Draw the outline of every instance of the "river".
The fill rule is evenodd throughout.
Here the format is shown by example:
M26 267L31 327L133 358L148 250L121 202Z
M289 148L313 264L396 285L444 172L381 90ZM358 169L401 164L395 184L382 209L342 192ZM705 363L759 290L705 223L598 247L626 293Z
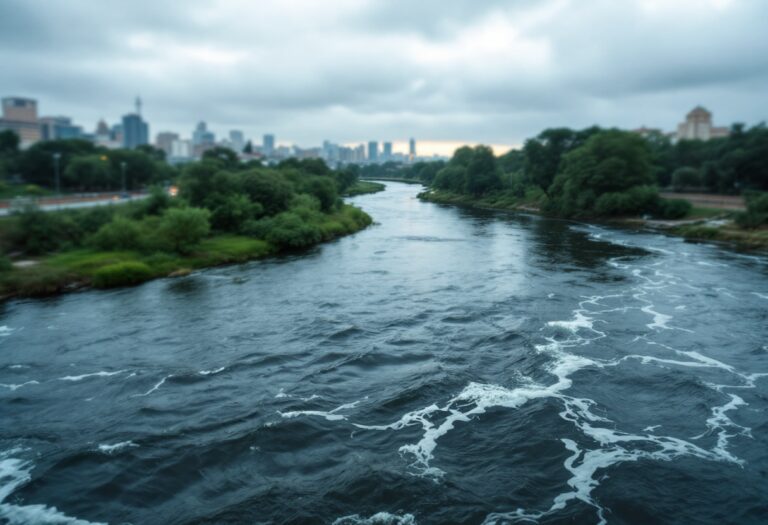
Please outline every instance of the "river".
M387 182L387 191L352 199L378 221L367 230L301 254L197 272L184 278L158 280L133 288L75 293L43 300L12 301L0 307L0 523L113 524L400 524L606 523L615 524L765 523L768 516L768 258L668 237L530 216L468 210L418 201L418 186Z

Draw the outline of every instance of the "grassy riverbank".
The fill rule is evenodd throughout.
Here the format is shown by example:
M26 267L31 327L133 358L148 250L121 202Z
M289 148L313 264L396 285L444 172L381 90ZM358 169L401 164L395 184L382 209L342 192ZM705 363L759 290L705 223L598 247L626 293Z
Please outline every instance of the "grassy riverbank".
M363 181L361 180L349 187L345 192L344 196L349 197L380 192L385 190L386 186L385 184L369 181Z
M640 217L627 217L613 218L608 222L619 225L647 227L663 233L682 237L691 241L728 243L742 249L768 249L768 227L752 229L742 229L733 222L733 212L729 210L721 210L710 208L694 208L689 211L688 215L680 220L666 221L657 221L647 220ZM502 192L478 197L441 190L429 190L418 194L421 200L429 202L514 212L540 213L539 205L542 197L531 194L520 200ZM720 219L716 226L710 221L714 219Z
M89 287L104 288L133 285L160 277L185 275L196 269L235 263L240 263L296 249L286 244L282 245L264 239L232 234L218 234L203 239L186 254L164 251L149 252L145 250L100 250L86 247L25 259L0 271L0 299L16 297L45 296ZM320 234L302 247L324 242L359 231L371 224L372 219L359 209L349 205L344 205L334 213L324 214L312 224Z

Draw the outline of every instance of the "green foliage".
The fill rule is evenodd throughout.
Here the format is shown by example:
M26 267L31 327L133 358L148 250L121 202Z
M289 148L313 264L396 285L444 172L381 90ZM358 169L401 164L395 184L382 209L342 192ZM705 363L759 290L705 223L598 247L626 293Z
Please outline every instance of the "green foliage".
M9 258L3 255L0 255L0 272L7 272L11 270L12 270L13 266Z
M254 170L240 174L240 187L242 192L248 196L252 201L257 202L262 206L267 215L274 215L286 210L295 190L294 186L279 172L267 170Z
M596 208L598 199L604 194L622 193L637 186L650 186L653 182L648 146L643 139L633 133L611 130L594 134L581 146L564 156L562 171L558 174L548 192L549 196L548 211L558 215L568 217L615 213L619 210L633 209L638 212L643 211L639 206L651 203L651 189L636 189L626 198L612 195L602 198L600 211Z
M239 232L247 221L258 218L263 215L263 208L260 203L253 202L246 196L242 194L232 194L228 195L218 195L210 199L209 205L212 209L211 220L211 224L213 228L220 231Z
M152 278L153 274L149 266L140 262L128 261L105 266L97 270L93 275L93 285L100 288L107 288L131 285L143 282Z
M656 206L658 199L658 193L655 187L651 186L635 186L625 191L604 193L597 198L594 207L594 214L602 216L636 215L653 210Z
M204 152L202 156L202 160L207 160L216 162L220 164L222 168L227 169L236 168L240 163L240 161L237 153L229 148L217 146Z
M167 210L163 215L159 227L159 235L165 246L178 253L187 254L210 232L210 225L209 220L210 214L208 210L196 208L174 208Z
M768 224L768 193L751 192L746 194L747 207L747 211L736 215L736 221L739 226L743 228L752 229Z
M0 132L0 155L5 156L17 154L19 152L20 138L13 130L4 130Z
M691 202L681 199L660 199L657 206L657 211L653 214L660 218L672 220L682 219L690 214L692 207Z
M671 181L674 191L682 191L686 189L699 189L702 185L702 177L699 171L695 168L687 166L676 169L673 173Z
M478 196L499 189L501 186L500 174L496 164L496 160L490 147L486 146L476 146L473 151L467 167L466 174L466 191L473 195Z
M138 222L122 217L117 216L113 221L103 225L90 240L91 245L102 250L128 250L139 249L143 246L142 231L141 227Z
M15 221L10 235L12 245L25 253L32 255L38 255L77 245L82 237L82 230L71 214L57 213L46 213L35 207L27 207L15 216Z
M64 187L101 191L108 190L113 184L110 175L110 168L105 156L103 159L98 155L87 155L73 158L67 166L63 174L62 183Z

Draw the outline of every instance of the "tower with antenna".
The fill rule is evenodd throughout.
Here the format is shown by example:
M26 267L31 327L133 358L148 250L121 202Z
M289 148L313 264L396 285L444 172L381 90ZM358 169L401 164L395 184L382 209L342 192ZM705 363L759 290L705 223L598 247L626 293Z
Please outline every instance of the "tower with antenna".
M142 101L140 96L137 96L135 102L136 110L136 114L140 116L141 116Z

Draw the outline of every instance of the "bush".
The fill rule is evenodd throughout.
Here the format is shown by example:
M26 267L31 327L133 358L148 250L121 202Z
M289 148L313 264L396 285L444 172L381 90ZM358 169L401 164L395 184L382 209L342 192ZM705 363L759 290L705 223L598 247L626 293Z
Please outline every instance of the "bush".
M691 188L700 188L702 185L702 177L698 169L690 167L681 167L674 171L672 175L672 185L675 191L680 191Z
M90 240L90 244L102 250L129 250L140 249L143 243L141 227L139 223L123 217L116 217L113 221L102 226Z
M747 205L747 211L736 215L736 221L739 226L743 228L752 229L757 228L768 223L768 193L752 193L745 194Z
M672 220L681 219L688 215L692 207L691 203L682 199L661 199L658 204L658 207L655 215L661 218Z
M140 283L150 279L153 277L152 271L145 263L129 261L105 266L96 271L93 276L93 285L100 288L106 288L130 285Z
M5 272L10 271L13 267L12 263L11 262L7 257L0 255L0 272Z
M35 207L28 207L16 215L16 221L10 236L13 247L31 255L38 255L53 251L70 246L75 246L79 243L82 236L82 230L71 214L60 212L44 212Z
M173 208L166 211L163 215L159 225L159 235L165 246L176 252L183 254L189 253L210 231L209 218L211 213L207 210L196 208Z

